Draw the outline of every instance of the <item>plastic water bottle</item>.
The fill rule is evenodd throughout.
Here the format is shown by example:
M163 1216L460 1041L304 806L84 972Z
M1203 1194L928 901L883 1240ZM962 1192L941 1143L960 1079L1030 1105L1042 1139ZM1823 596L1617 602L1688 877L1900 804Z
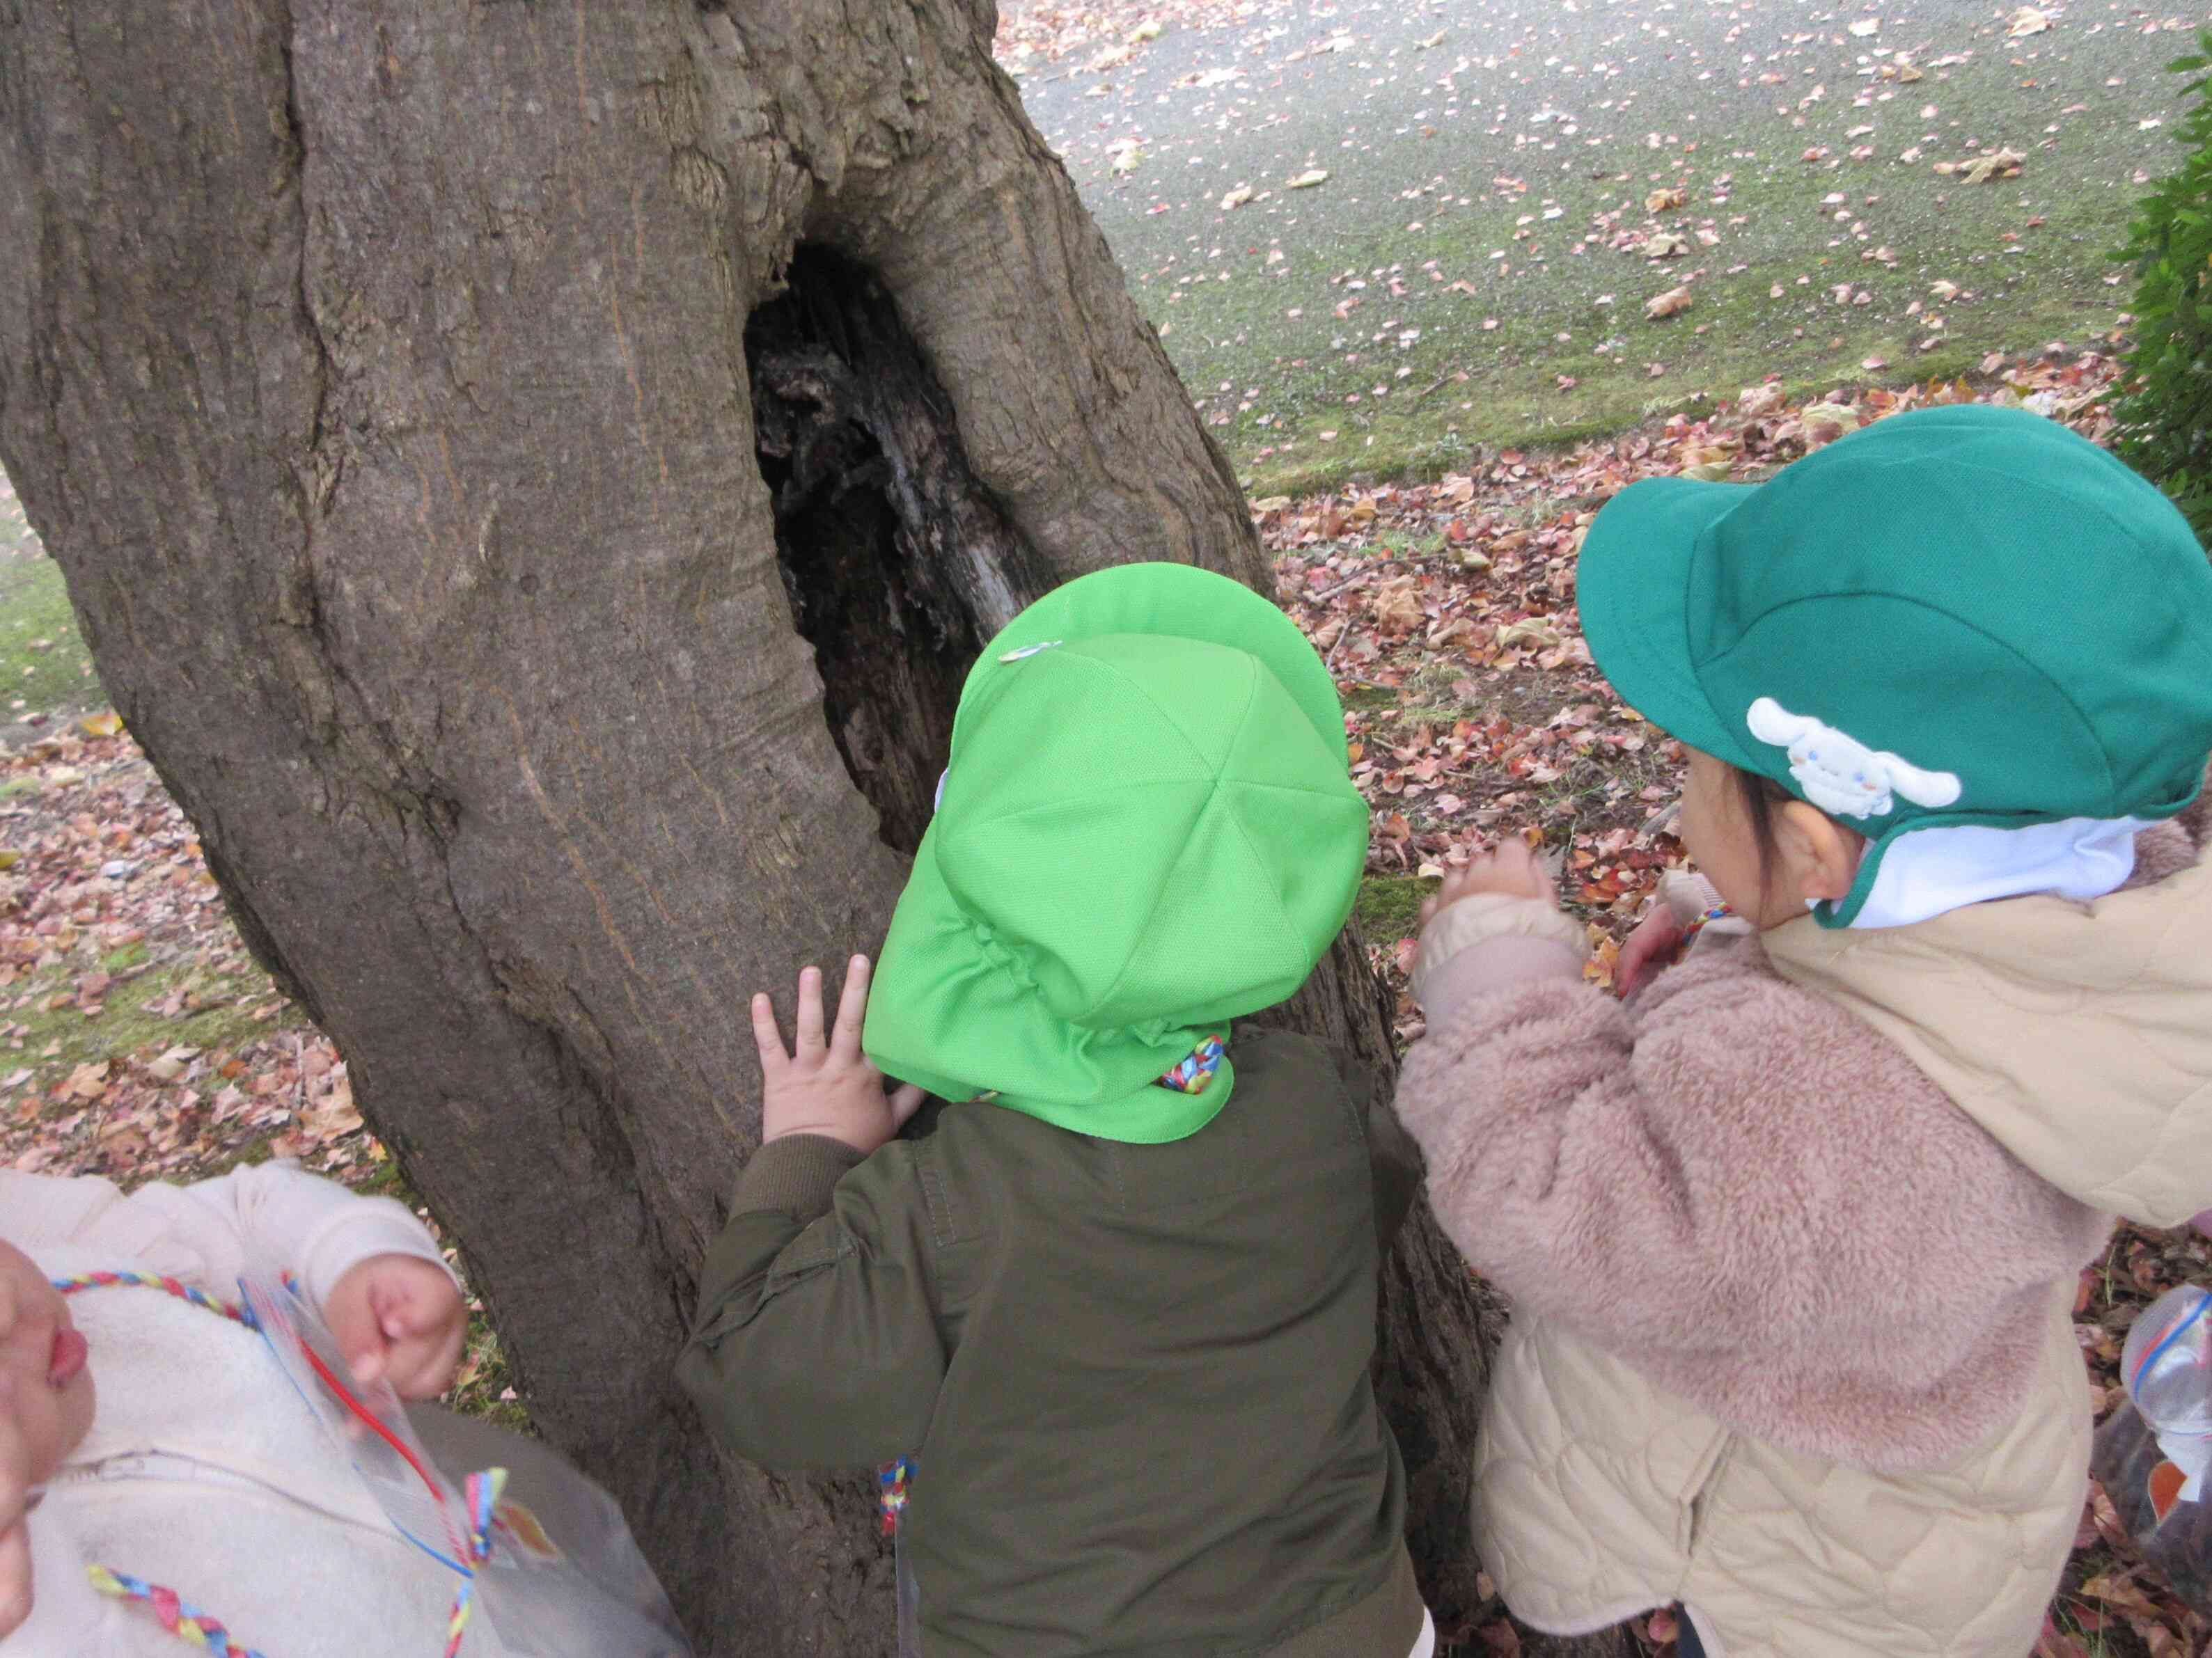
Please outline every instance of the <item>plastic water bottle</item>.
M2203 1496L2208 1469L2212 1469L2212 1290L2184 1285L2163 1294L2140 1315L2128 1334L2122 1354L2122 1376L2130 1397L2166 1457L2187 1478L2177 1494L2179 1502L2196 1503Z

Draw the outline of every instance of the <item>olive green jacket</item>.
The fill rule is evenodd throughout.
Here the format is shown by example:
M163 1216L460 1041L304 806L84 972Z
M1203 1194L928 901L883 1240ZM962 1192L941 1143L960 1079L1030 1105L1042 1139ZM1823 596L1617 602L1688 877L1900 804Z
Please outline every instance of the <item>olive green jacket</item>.
M720 1435L738 1453L770 1466L866 1466L917 1453L901 1548L918 1582L927 1658L1405 1658L1424 1616L1403 1546L1404 1473L1370 1388L1379 1253L1413 1199L1419 1157L1365 1072L1304 1038L1265 1032L1234 1042L1235 1094L1212 1124L1183 1141L1146 1146L1088 1138L988 1102L944 1107L927 1130L866 1157L823 1136L791 1136L763 1147L743 1173L727 1227L705 1259L696 1328L677 1374Z

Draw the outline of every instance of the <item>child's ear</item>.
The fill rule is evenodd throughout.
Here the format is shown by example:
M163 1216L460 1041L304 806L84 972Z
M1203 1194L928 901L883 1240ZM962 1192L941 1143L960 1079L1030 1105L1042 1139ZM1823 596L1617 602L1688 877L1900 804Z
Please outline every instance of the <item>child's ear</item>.
M1805 902L1825 900L1839 902L1848 895L1855 881L1865 839L1809 804L1794 800L1780 806L1772 817L1783 888Z

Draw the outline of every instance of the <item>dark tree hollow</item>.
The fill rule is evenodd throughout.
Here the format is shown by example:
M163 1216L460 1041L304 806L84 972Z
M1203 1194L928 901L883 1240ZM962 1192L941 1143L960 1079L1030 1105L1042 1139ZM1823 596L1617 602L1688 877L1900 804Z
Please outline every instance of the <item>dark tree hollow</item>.
M933 810L936 781L947 761L953 717L969 664L1015 608L1006 559L1036 563L988 492L973 476L963 448L953 407L879 281L864 267L824 246L802 245L792 260L784 291L753 310L744 331L760 470L772 497L778 562L798 629L815 651L829 730L855 785L877 811L884 842L909 855L918 846Z

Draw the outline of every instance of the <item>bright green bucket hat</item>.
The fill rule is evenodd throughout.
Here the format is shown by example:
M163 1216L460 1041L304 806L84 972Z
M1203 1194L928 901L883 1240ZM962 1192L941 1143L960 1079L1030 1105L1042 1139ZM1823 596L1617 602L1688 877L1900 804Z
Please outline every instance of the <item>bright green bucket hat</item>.
M1115 567L1070 582L1020 613L985 650L965 680L939 804L882 949L864 1030L864 1049L884 1072L954 1102L983 1096L1060 1127L1116 1141L1158 1144L1193 1134L1218 1113L1234 1085L1225 1057L1202 1092L1179 1091L1158 1083L1234 1019L1287 999L1304 981L1347 920L1367 854L1368 810L1349 780L1342 714L1328 671L1279 608L1231 579L1183 565L1151 563Z
M2057 423L2020 410L1961 404L1896 414L1832 443L1753 486L1662 477L1631 484L1596 514L1579 557L1578 606L1593 658L1625 700L1674 737L1740 768L1770 777L1869 838L1851 893L1816 912L1823 925L1848 926L1867 902L1884 855L1905 834L1945 826L2020 828L2051 822L2170 817L2196 798L2212 744L2212 566L2172 503L2114 457Z

